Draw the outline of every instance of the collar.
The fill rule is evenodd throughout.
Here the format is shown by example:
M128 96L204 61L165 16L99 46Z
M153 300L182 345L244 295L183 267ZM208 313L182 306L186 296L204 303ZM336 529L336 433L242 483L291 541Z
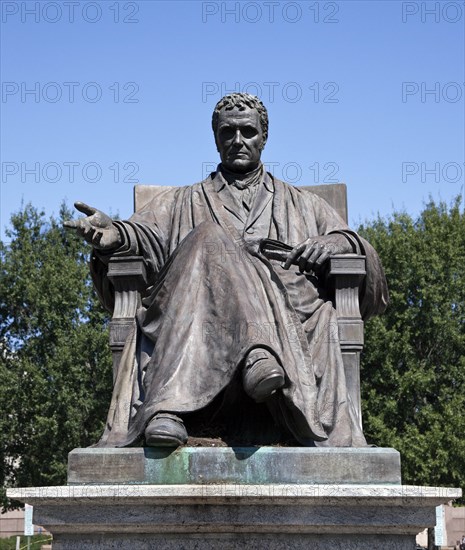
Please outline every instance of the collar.
M221 192L225 187L230 185L224 175L224 170L221 164L218 164L216 172L212 173L211 177L216 192ZM263 175L262 182L268 192L273 193L274 191L274 187L272 177L269 173L264 170L263 164L260 164L258 168L253 171L243 175L240 175L242 179L252 176L257 172L263 168ZM228 175L233 173L229 172L228 171Z

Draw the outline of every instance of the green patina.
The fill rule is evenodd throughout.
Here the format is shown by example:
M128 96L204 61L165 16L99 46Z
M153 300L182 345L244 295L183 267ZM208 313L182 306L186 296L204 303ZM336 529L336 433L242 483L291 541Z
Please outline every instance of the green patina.
M335 449L313 448L278 448L274 447L232 448L185 447L174 450L158 448L104 449L77 449L70 454L68 484L99 483L151 484L155 485L202 484L312 484L327 483L400 484L400 457L398 452L392 449L370 448L349 448Z

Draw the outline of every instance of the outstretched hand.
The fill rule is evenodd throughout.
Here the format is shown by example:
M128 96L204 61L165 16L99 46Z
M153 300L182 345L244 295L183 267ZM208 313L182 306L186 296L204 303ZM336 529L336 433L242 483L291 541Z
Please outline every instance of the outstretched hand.
M346 238L340 234L331 234L328 235L312 237L307 239L298 245L290 252L284 265L284 269L289 269L292 263L298 265L301 273L320 270L331 256L337 254L343 254L352 252L352 247Z
M78 235L82 237L95 248L105 250L116 248L122 244L120 233L110 217L104 213L82 202L75 202L74 207L81 212L87 215L87 217L75 220L65 221L63 224L65 228L75 230Z

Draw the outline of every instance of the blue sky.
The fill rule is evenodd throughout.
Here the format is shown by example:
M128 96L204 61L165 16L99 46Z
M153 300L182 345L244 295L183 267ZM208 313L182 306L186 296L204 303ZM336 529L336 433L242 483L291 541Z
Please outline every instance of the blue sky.
M0 222L2 238L12 212L29 202L55 215L64 198L70 206L77 199L124 218L131 214L133 182L184 186L201 180L218 160L209 122L215 104L227 91L247 91L261 96L270 114L270 137L262 158L276 176L298 186L343 181L349 186L349 219L352 224L402 208L416 216L430 196L448 201L463 193L465 174L464 141L465 125L464 2L341 1L265 2L129 1L65 2L3 0L1 31L1 163Z

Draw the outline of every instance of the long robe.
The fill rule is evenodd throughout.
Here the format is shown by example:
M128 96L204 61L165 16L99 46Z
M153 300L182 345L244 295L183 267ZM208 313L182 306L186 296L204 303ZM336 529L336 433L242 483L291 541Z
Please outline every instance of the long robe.
M151 202L126 222L116 222L125 242L115 255L143 255L147 264L151 285L137 314L137 333L128 338L115 384L106 429L98 446L128 446L140 440L148 423L155 414L163 411L185 416L205 408L235 381L246 356L253 348L264 348L274 355L285 371L285 386L268 400L267 405L276 422L282 424L301 445L362 446L366 444L347 390L337 328L336 312L321 281L309 274L302 274L293 266L286 272L278 261L268 260L259 250L260 240L270 238L293 246L312 236L341 233L354 245L354 251L365 255L367 274L361 294L361 308L363 319L383 311L387 303L387 289L384 274L377 255L371 246L350 229L333 209L320 197L293 187L267 174L259 186L249 212L243 210L220 172L216 172L200 183L187 187L167 189L161 198ZM106 274L107 255L95 253L92 263L94 281L103 302L111 311L113 296Z

